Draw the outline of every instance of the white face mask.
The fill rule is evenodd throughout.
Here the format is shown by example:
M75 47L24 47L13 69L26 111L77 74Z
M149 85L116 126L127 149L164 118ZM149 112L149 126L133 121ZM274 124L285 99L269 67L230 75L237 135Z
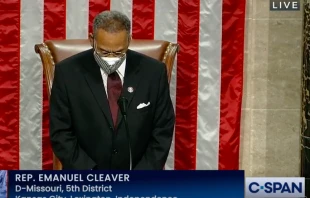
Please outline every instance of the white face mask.
M102 60L106 61L109 65L113 65L118 61L121 59L117 57L101 57Z

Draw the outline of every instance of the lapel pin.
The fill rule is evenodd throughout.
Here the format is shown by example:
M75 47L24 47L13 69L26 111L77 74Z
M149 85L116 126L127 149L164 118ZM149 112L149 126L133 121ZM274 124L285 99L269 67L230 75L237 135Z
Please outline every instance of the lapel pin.
M134 91L133 87L128 87L128 89L127 89L129 93L132 93Z

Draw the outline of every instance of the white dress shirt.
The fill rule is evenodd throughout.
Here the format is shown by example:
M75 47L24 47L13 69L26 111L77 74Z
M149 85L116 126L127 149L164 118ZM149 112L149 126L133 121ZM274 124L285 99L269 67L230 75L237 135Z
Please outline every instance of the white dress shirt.
M117 72L118 73L120 78L122 82L123 85L125 72L126 64L126 58L118 69ZM108 76L106 72L100 67L101 75L103 80L105 91L108 98L107 86L107 82Z

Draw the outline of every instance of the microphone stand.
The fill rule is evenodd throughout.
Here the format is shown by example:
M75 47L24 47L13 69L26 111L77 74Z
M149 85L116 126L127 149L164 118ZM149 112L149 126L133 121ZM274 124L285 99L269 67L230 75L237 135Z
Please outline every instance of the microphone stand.
M131 143L129 129L127 119L127 110L128 100L124 97L120 97L118 101L118 104L123 117L125 122L126 135L127 135L129 151L130 163L130 170L132 170L132 158Z
M129 153L130 161L130 170L132 170L132 159L131 144L129 130L127 119L127 115L123 115L123 116L125 123L126 132L128 140Z

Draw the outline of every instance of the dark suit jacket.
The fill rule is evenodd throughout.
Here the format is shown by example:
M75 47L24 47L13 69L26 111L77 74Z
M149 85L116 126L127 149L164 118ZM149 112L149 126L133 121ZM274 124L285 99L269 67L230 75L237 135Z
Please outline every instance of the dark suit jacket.
M50 135L52 148L55 154L61 161L64 169L91 169L95 167L99 169L129 169L129 158L128 139L126 134L124 121L120 112L118 118L118 124L115 130L113 129L112 119L104 86L99 67L96 62L93 56L93 50L89 50L73 56L62 61L55 66L55 75L50 100ZM166 68L164 64L156 60L136 52L128 50L127 54L125 75L122 93L129 101L128 108L128 123L132 147L133 165L133 169L156 170L163 169L172 141L175 118L174 112L169 92ZM150 105L141 109L137 109L138 104L150 102ZM133 87L135 92L128 92L128 87Z

